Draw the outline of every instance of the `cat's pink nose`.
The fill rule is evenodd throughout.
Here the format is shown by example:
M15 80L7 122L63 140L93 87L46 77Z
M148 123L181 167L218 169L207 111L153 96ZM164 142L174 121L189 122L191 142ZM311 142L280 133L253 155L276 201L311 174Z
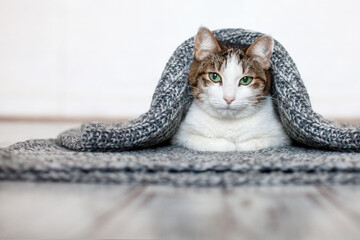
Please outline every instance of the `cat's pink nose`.
M224 97L224 99L229 106L235 99L235 98Z

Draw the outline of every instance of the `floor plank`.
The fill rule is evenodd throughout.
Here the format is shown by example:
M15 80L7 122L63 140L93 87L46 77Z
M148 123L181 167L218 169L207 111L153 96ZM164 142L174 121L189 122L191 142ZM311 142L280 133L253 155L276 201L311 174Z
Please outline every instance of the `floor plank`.
M358 186L318 186L317 188L321 195L329 201L333 206L336 209L343 214L347 216L351 223L349 224L358 230L360 225L360 187Z
M355 209L343 202L356 202L346 187L337 189L333 193L341 205L335 204L315 186L293 187L241 187L229 189L219 188L177 188L169 186L139 186L44 183L0 182L0 238L103 238L150 239L308 239L360 239L360 225L353 213L358 214L358 202ZM360 191L360 187L354 187L357 195Z
M128 186L87 185L82 184L42 183L2 182L0 182L0 239L6 238L27 239L32 238L36 239L59 238L72 238L78 236L80 229L87 228L93 224L95 220L102 220L105 213L110 212L121 202L126 202L133 194L134 189ZM97 225L101 225L101 221L97 221Z

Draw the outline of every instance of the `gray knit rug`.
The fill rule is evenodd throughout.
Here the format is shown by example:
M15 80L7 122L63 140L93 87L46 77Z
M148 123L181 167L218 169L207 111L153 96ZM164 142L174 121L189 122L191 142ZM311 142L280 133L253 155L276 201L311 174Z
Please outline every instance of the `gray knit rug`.
M84 123L80 129L72 129L60 134L57 139L35 140L15 144L5 149L0 149L0 179L48 181L123 183L147 183L203 186L234 185L309 184L356 184L360 182L360 129L358 125L349 125L339 124L325 119L312 110L308 94L294 62L281 44L275 40L275 48L270 60L273 79L271 92L279 118L289 136L294 140L294 146L250 152L231 152L225 153L195 152L184 148L167 145L168 140L173 136L191 104L192 98L188 83L188 71L194 55L194 37L179 46L169 60L155 90L149 111L138 118L125 123ZM263 34L241 29L221 29L213 32L217 39L234 43L250 44Z
M0 149L0 180L52 181L94 183L134 183L163 184L181 186L223 186L246 185L282 185L289 184L293 185L308 184L360 184L360 154L352 152L336 152L292 146L244 153L233 152L223 153L198 152L175 146L166 145L139 150L116 152L74 152L63 147L54 139L45 139L43 140L31 140L15 144L5 149Z

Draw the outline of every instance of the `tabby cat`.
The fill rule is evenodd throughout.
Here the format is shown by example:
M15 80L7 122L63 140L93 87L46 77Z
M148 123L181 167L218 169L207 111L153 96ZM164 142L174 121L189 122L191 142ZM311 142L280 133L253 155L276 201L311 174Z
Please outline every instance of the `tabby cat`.
M270 36L265 35L259 38L249 46L235 45L217 40L208 28L200 27L195 40L195 50L194 59L189 70L189 82L194 99L188 111L172 141L175 144L199 151L248 151L288 145L290 141L276 115L274 111L272 99L269 94L271 83L270 64L269 60L273 51L274 41Z

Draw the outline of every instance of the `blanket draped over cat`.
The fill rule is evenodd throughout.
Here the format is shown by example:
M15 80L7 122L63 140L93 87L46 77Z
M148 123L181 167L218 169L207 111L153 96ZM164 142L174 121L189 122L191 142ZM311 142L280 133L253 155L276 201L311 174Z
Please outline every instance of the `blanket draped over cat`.
M111 124L101 123L84 123L80 129L72 129L61 133L58 137L58 142L63 146L76 151L106 151L111 150L120 151L150 147L167 141L174 135L180 123L190 106L192 98L188 82L188 76L189 68L194 56L194 37L187 40L177 48L167 63L155 90L149 111L135 119L125 123L115 123ZM360 151L360 126L336 123L325 119L313 111L310 102L306 89L295 64L285 49L279 42L275 41L274 51L270 60L272 77L273 77L271 93L277 113L288 135L295 141L311 147L323 148L344 151ZM212 32L217 39L223 41L228 41L232 43L250 44L264 34L242 29L220 29Z

